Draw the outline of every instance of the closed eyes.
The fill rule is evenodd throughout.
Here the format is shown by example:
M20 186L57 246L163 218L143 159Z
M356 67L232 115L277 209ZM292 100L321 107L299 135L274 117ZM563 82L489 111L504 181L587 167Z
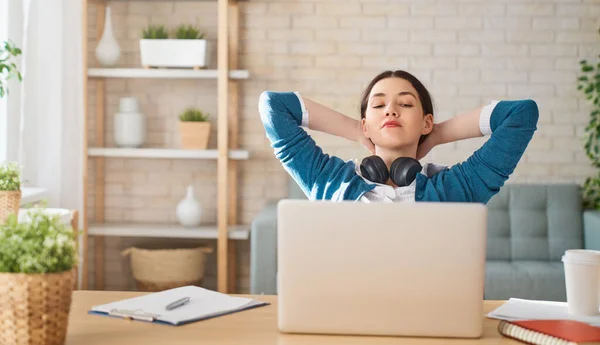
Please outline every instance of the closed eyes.
M398 104L402 107L404 107L409 108L414 106L411 104L405 104L402 103ZM377 106L373 106L373 108L382 108L386 105L375 105Z

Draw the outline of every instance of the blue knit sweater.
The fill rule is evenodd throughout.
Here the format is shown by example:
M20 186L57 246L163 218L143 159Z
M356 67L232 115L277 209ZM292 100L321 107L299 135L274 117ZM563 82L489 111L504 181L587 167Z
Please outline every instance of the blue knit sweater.
M490 120L492 136L465 161L445 169L430 177L421 173L417 174L416 182L415 201L470 202L485 203L499 191L516 167L536 129L539 114L537 104L531 100L516 100L512 101L501 101L494 107ZM259 110L263 124L275 154L286 170L304 192L310 200L357 201L367 192L373 190L376 186L357 175L354 163L324 153L307 132L300 126L302 122L302 105L294 92L278 92L266 91L261 94L259 101Z

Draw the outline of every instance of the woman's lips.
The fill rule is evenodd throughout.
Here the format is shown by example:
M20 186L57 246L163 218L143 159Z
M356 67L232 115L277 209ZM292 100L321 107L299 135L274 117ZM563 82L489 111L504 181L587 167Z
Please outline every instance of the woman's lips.
M402 126L398 123L393 121L388 121L383 124L382 128L385 128L389 127L391 128L396 127L400 127Z

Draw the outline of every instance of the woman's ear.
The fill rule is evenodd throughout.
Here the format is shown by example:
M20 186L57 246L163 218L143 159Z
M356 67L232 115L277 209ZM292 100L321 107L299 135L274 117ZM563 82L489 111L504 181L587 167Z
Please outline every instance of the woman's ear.
M421 133L422 135L426 135L430 133L433 129L434 123L432 114L428 114L424 116L424 127Z
M364 134L366 138L370 138L369 133L367 127L365 118L362 118L361 121L361 125L363 133Z

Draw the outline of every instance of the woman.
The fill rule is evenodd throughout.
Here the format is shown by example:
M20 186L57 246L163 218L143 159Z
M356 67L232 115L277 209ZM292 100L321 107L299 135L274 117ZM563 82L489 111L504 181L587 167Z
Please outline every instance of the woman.
M498 192L515 168L537 128L538 112L536 103L531 100L522 100L493 102L434 126L433 105L428 91L417 78L405 71L386 71L375 77L367 87L361 99L361 120L357 121L303 97L298 92L262 92L259 102L260 115L276 156L305 193L312 200L348 200L368 202L429 201L485 203ZM418 161L437 145L490 134L490 139L464 162L445 169L431 164L421 167ZM362 160L361 165L324 154L314 141L300 126L338 136L362 143L373 155Z

